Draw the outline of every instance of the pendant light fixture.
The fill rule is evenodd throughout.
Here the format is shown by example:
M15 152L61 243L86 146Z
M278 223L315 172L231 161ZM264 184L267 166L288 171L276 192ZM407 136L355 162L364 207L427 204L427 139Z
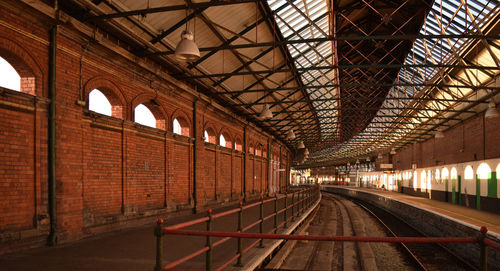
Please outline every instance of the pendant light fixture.
M304 153L304 155L308 156L309 152L307 148L305 148Z
M390 152L391 155L395 155L396 153L396 152L395 148L392 148Z
M379 159L383 158L383 156L380 152L377 157Z
M371 161L369 156L368 158L367 156L366 161L369 162Z
M436 139L440 139L445 137L442 131L438 130L435 132L435 137Z
M298 144L298 149L304 149L305 147L304 143L302 142L304 141L300 141Z
M287 140L292 140L296 138L295 134L294 133L292 128L287 134L286 137Z
M192 62L198 60L200 57L200 53L198 47L194 41L194 36L192 32L188 30L188 22L186 19L186 28L181 34L181 41L177 45L175 51L175 55L178 60L186 62ZM187 16L187 9L186 11L186 18Z
M500 115L497 110L496 107L495 103L492 101L491 103L490 101L488 108L485 113L485 118L487 119L496 118L500 116Z
M265 104L265 106L260 115L260 118L263 119L269 119L273 118L273 115L270 109L269 110L269 105L267 104Z

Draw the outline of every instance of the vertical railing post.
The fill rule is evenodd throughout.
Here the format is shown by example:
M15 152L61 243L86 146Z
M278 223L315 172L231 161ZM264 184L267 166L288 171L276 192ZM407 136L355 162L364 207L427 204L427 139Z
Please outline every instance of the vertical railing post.
M287 206L288 208L287 201L288 194L289 193L285 192L284 205L284 216L283 214L284 220L284 228L287 228Z
M211 236L206 236L206 245L208 248L207 252L206 253L206 271L211 271L212 265L212 243ZM207 232L211 232L212 228L212 223L213 219L212 214L212 209L208 209L207 211L208 219L206 225L206 230Z
M263 222L264 224L263 217L263 211L264 199L262 195L261 195L260 199L261 201L259 207L260 205L260 214L259 216L260 220L259 229L259 233L262 234L263 232ZM259 248L263 248L263 239L260 239L259 246Z
M242 267L242 245L241 238L238 238L237 243L237 254L239 255L237 261L236 266ZM238 228L237 230L240 234L242 231L242 220L243 206L242 208L243 202L240 201L239 204L240 210L239 208L238 215Z
M305 190L301 190L301 198L300 196L301 200L301 213L305 212L304 211L305 195Z
M480 247L480 270L483 271L487 271L487 266L488 258L487 247L484 241L487 237L487 232L488 230L486 226L482 226L480 229L481 234L478 238L478 242Z
M293 192L292 195L292 199L291 214L291 220L292 222L295 221L294 215L294 211L295 205L294 200L295 192Z
M157 222L157 224L155 228L154 234L156 237L156 262L155 266L154 271L161 271L163 268L163 258L162 260L163 254L163 240L162 236L163 236L162 230L163 220L162 218L158 218L156 222Z
M278 232L277 231L277 229L278 223L277 225L278 213L277 205L278 201L278 195L276 192L275 196L274 205L274 233Z

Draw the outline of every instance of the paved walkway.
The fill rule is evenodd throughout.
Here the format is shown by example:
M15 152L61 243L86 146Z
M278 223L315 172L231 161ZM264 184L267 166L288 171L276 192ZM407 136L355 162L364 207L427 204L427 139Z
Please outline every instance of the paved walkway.
M484 226L488 227L489 233L495 234L500 238L500 215L494 213L482 211L475 209L446 202L439 201L426 198L413 196L401 193L372 188L359 188L340 186L341 188L354 189L376 194L381 195L385 197L394 199L411 204L418 207L432 211L459 221L462 221L471 225L479 227Z
M139 270L153 270L155 261L155 254L154 217L152 223L139 228L128 230L124 230L53 247L37 248L11 254L0 255L0 270L5 271L14 270L18 271L27 270L73 271L86 270ZM174 236L169 235L164 237L164 264L180 258L205 246L205 237ZM231 240L214 249L213 255L214 269L235 255L237 244L236 240ZM214 220L213 231L237 231L237 213ZM205 253L176 268L176 270L205 270ZM259 206L244 211L243 226L249 225L257 220L259 216ZM204 216L205 213L167 220L165 225L172 225ZM274 202L264 204L264 217L274 212ZM264 224L264 232L268 231L273 228L274 220L269 219ZM207 224L203 223L186 229L194 229L205 230ZM253 239L243 239L243 248L256 240ZM214 214L237 207L231 206L221 209L214 210ZM281 199L278 204L278 208L282 208L285 200ZM278 224L283 221L283 214L279 214L278 219ZM258 232L258 226L247 232ZM290 208L286 215L291 216ZM220 238L213 238L214 242ZM291 201L289 197L288 201L289 205Z

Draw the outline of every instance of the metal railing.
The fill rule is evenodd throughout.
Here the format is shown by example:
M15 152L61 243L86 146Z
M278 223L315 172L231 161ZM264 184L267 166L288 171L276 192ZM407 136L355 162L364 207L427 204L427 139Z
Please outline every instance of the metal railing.
M171 226L163 227L163 220L158 218L155 233L157 240L157 247L155 271L169 270L191 259L204 253L206 254L205 270L212 271L212 252L214 248L233 238L237 238L237 250L235 255L214 270L221 270L236 260L235 265L242 266L242 256L257 244L263 248L263 239L288 240L332 241L404 243L477 243L480 247L480 270L487 270L488 256L487 246L500 250L500 243L489 239L487 235L488 230L485 226L481 227L478 237L379 237L357 236L325 236L277 234L277 230L282 227L286 228L289 221L297 217L307 209L311 207L319 196L319 189L315 187L298 191L287 195L277 196L250 204L245 206L240 202L241 207L216 214L212 214L212 209L207 210L207 217L201 218ZM163 260L163 235L200 236L206 237L206 246L188 255L164 265ZM222 232L212 231L213 220L227 215L238 213L237 232ZM243 210L259 206L259 219L245 227L242 226L243 216ZM264 217L263 212L263 205L268 202L274 202L274 210L272 214ZM263 222L274 217L274 227L266 233L263 232ZM181 229L204 222L206 222L206 231L190 230ZM258 239L243 249L241 239ZM259 224L259 233L249 233L245 232ZM278 211L277 201L284 198L284 207ZM277 216L283 212L283 222L277 224ZM222 239L212 243L212 237L222 237ZM287 199L291 194L292 204L287 205ZM291 217L287 217L286 210L291 209ZM296 194L297 200L294 200Z
M259 247L263 247L263 239L272 239L265 236L276 235L279 228L287 228L289 222L293 221L299 216L312 206L319 197L320 192L318 187L314 187L280 195L276 195L267 199L261 197L259 201L246 205L240 202L239 207L234 209L215 214L209 208L207 211L207 216L186 222L170 226L164 227L162 218L157 218L157 225L155 229L156 243L156 258L155 271L168 270L178 266L204 253L206 258L205 265L205 270L212 270L212 253L214 249L232 238L237 238L237 250L234 256L214 270L221 270L236 261L235 265L242 266L242 256L252 248L259 244ZM167 234L175 235L177 231L179 235L206 236L206 243L204 247L190 254L164 265L163 260L163 236ZM212 241L213 233L225 234L222 232L216 232L212 231L213 224L214 220L226 216L237 213L237 233L242 235L237 237L231 236L217 236L223 238L215 242ZM245 232L259 225L259 235L263 235L245 248L242 247L242 238L249 238L244 236ZM259 208L259 218L255 221L246 226L243 226L243 212L251 208ZM201 223L206 223L206 231L180 230L184 228L200 224ZM264 216L264 204L274 202L273 211L270 215ZM273 228L267 232L264 232L264 222L273 218ZM278 201L283 199L283 208L278 209ZM284 216L282 222L278 224L278 215ZM291 208L291 214L288 218L287 211ZM291 203L287 202L289 197L291 198Z

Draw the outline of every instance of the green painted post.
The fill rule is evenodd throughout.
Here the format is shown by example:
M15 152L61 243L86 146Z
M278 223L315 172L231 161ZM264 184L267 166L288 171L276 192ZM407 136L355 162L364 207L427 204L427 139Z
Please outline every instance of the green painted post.
M488 255L487 247L484 242L484 241L487 237L487 231L488 231L487 227L483 226L480 229L481 234L480 235L478 238L478 242L480 246L480 270L485 271L487 271Z
M488 183L488 197L495 198L497 198L497 186L498 188L497 180L497 176L496 172L492 172L489 174Z
M158 217L157 222L157 226L155 227L154 234L156 237L156 262L155 266L154 271L159 271L163 270L163 258L162 260L163 254L163 244L162 235L163 237L162 229L163 219Z
M237 261L236 266L240 266L239 267L243 266L242 263L242 245L241 238L238 238L237 243L237 254L239 255ZM237 230L240 234L242 231L242 219L243 207L242 209L243 202L240 201L239 204L240 210L239 208L238 215L238 228Z
M453 178L452 181L452 203L455 204L457 203L456 196L456 178Z
M461 177L459 174L458 179L458 190L457 188L458 194L458 205L461 205L462 202L461 197Z
M206 236L206 246L208 246L208 249L206 253L206 271L211 271L212 265L212 243L211 236ZM207 212L208 218L209 218L206 224L206 228L207 232L211 232L212 226L213 217L212 214L212 209L208 209Z
M295 204L294 202L295 192L293 192L292 195L292 199L291 214L291 220L292 222L295 221L294 216L295 218L294 213Z
M284 228L287 228L287 207L288 207L287 203L287 199L288 195L286 191L285 193L284 204Z
M260 201L261 199L260 206L260 216L259 233L263 234L263 222L264 224L263 217L263 210L264 200L262 195L261 194ZM260 239L259 246L257 247L262 248L263 248L263 239Z
M480 206L480 196L481 198L480 191L480 175L478 174L476 174L476 209L480 210L481 209Z

